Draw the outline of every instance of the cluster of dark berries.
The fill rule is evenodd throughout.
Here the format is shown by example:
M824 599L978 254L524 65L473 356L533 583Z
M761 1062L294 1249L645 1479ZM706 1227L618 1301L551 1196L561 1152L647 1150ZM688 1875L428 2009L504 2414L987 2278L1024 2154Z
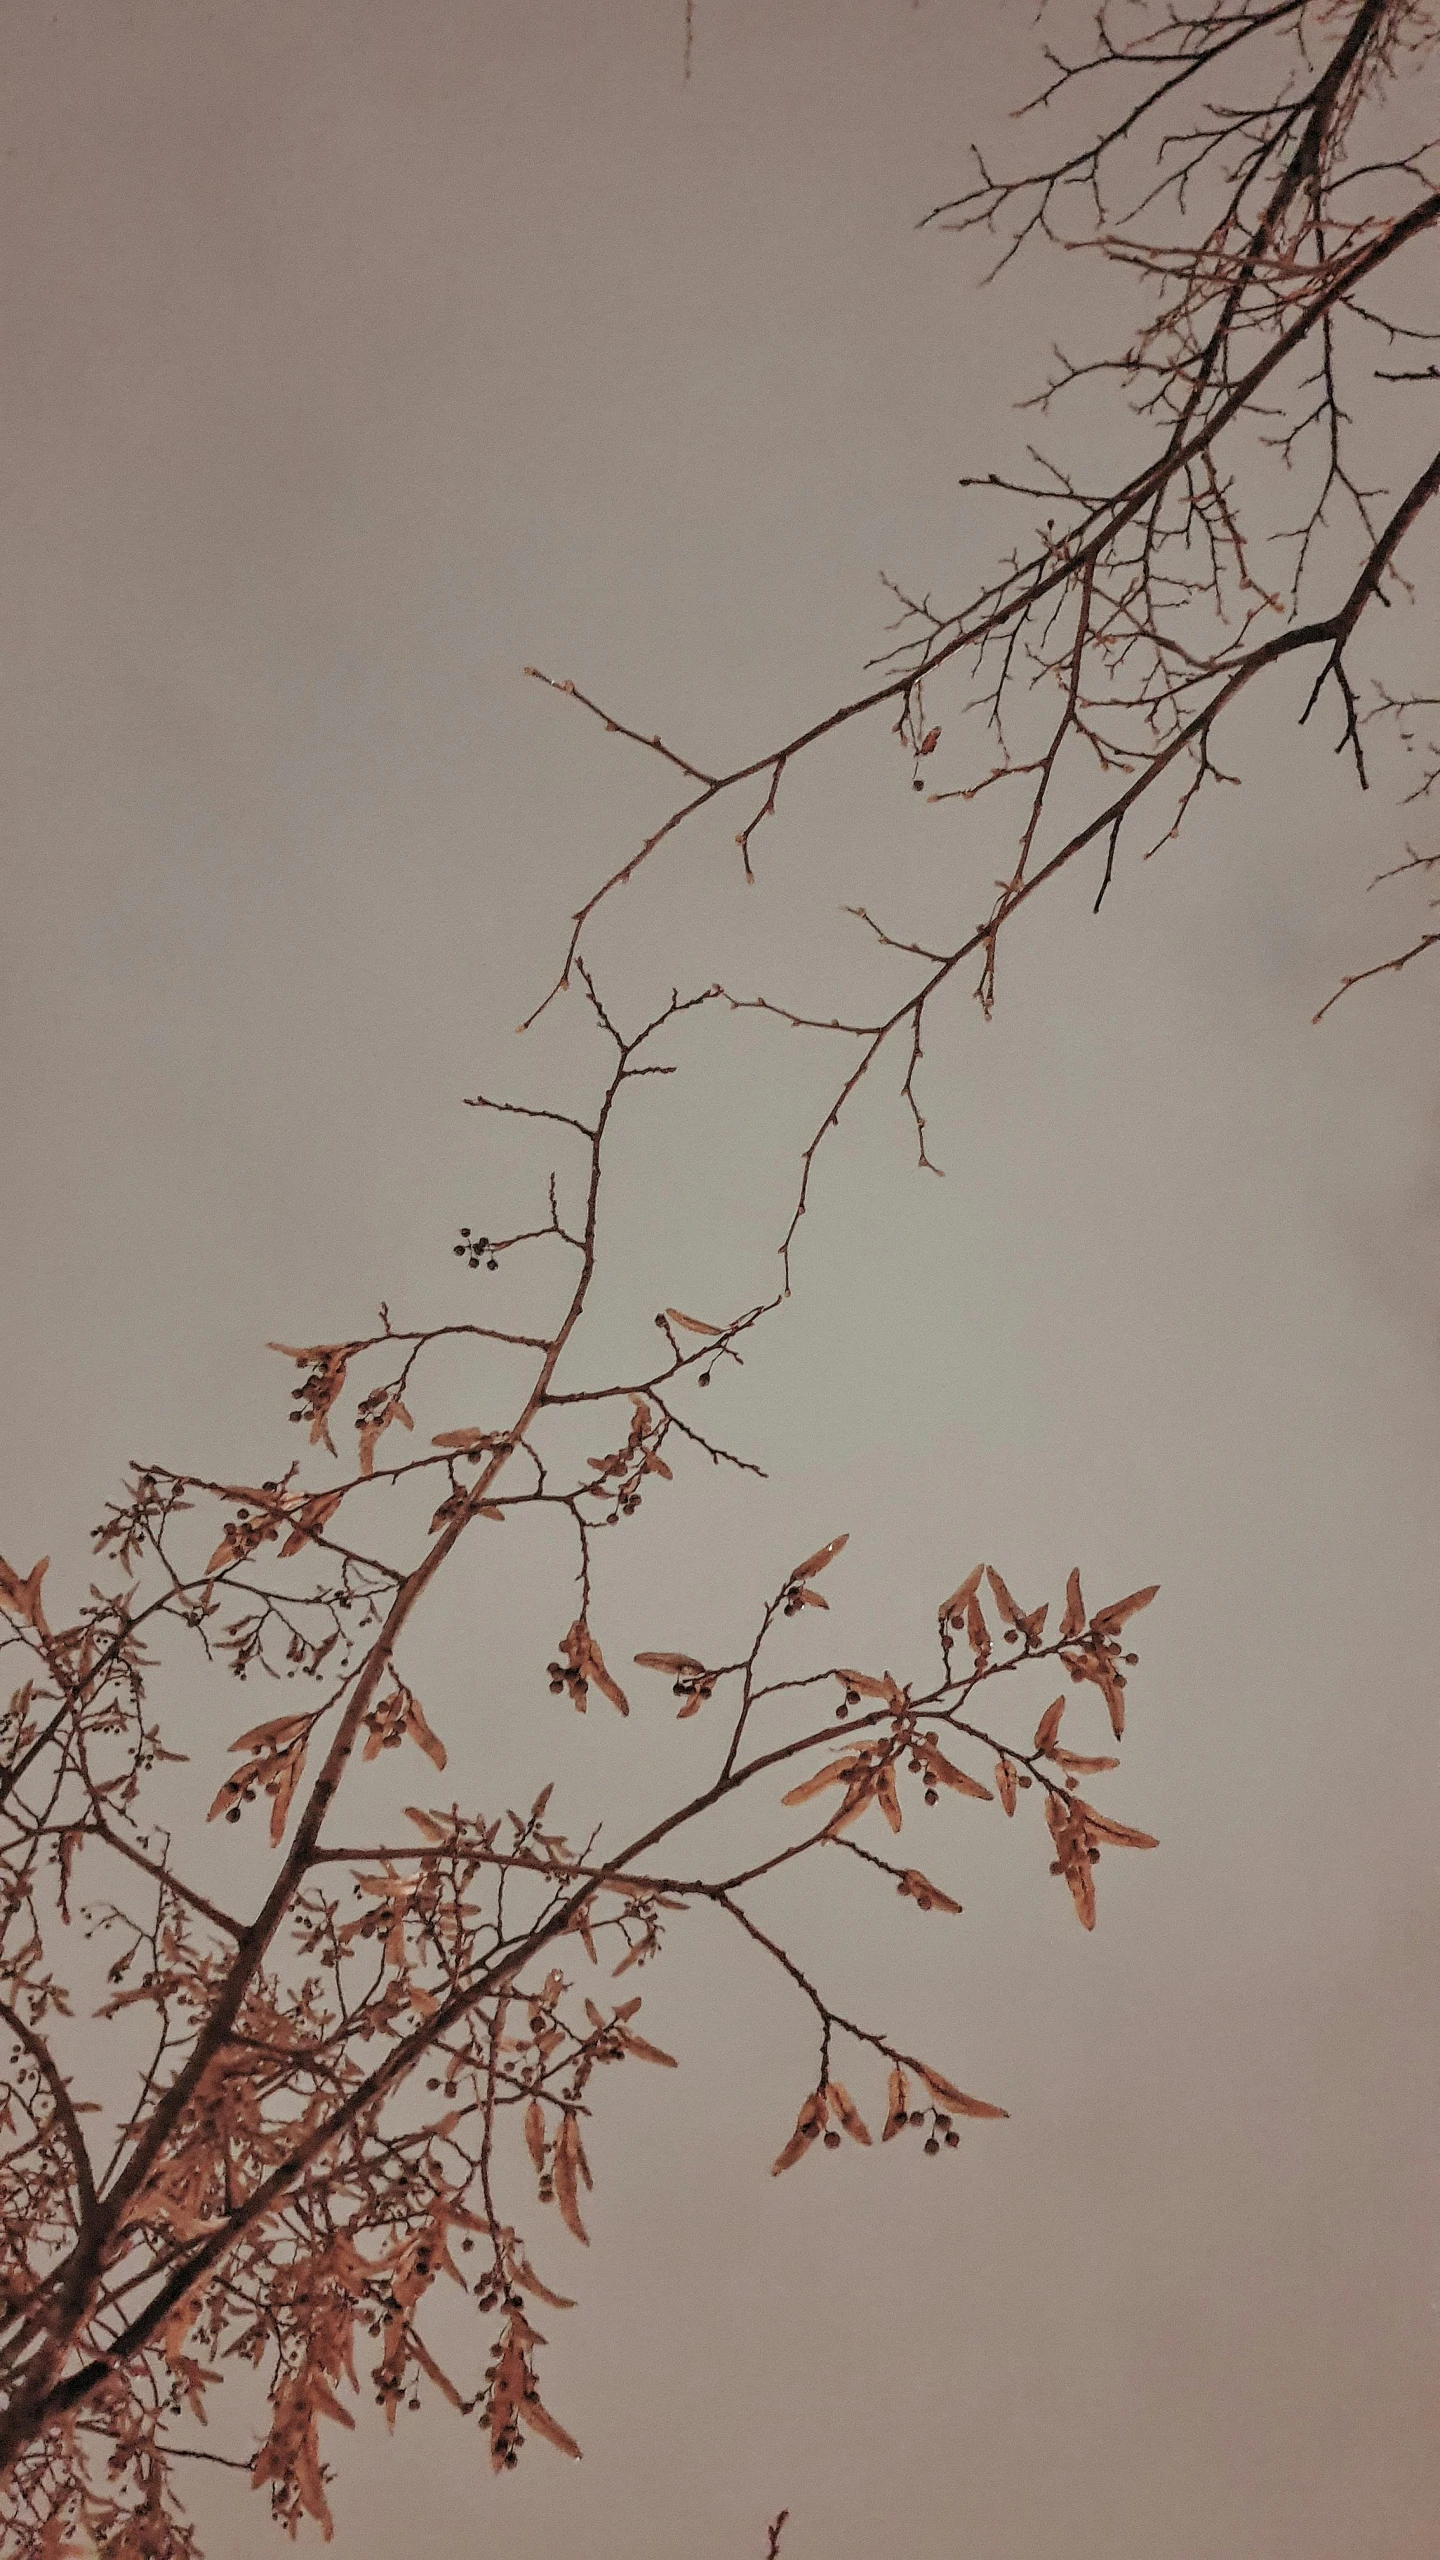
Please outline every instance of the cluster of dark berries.
M841 1702L835 1710L837 1720L846 1721L851 1709L860 1703L860 1693L852 1688L847 1688Z
M292 1402L289 1418L292 1423L308 1422L322 1425L344 1376L344 1355L338 1352L329 1354L312 1364L302 1355L297 1360L297 1366L303 1373L292 1389Z
M803 1587L796 1581L787 1586L783 1595L784 1615L789 1616L797 1615L804 1604Z
M588 1682L577 1668L553 1660L546 1666L550 1692L553 1696L568 1692L572 1702L580 1711L584 1712L588 1699Z
M223 1793L231 1799L225 1814L226 1821L233 1824L240 1821L244 1805L255 1801L257 1789L253 1779L244 1785L234 1780L227 1781Z
M1114 1661L1123 1661L1128 1667L1135 1667L1139 1661L1138 1653L1133 1651L1123 1652L1121 1642L1115 1638L1100 1638L1093 1640L1097 1651L1107 1655ZM1070 1673L1072 1682L1081 1682L1086 1676L1082 1669L1072 1667ZM1123 1672L1116 1670L1113 1674L1115 1685L1122 1689L1127 1685Z
M458 1230L462 1240L455 1245L453 1252L457 1258L466 1258L470 1269L478 1269L481 1259L485 1260L486 1268L492 1272L498 1269L498 1260L488 1237L474 1235L467 1225Z
M926 2156L937 2157L942 2147L953 2150L959 2147L960 2136L949 2113L932 2111L931 2117L932 2129L923 2146ZM887 2126L887 2134L896 2134L907 2126L920 2127L926 2122L926 2111L918 2109L906 2113L902 2110L891 2117Z
M707 1672L680 1676L673 1682L673 1693L677 1698L688 1699L693 1698L702 1704L708 1702L714 1691L716 1676Z
M912 1754L907 1764L908 1773L912 1775L923 1774L924 1764L917 1755ZM927 1805L934 1806L938 1801L938 1789L932 1784L926 1784L924 1791L924 1800Z

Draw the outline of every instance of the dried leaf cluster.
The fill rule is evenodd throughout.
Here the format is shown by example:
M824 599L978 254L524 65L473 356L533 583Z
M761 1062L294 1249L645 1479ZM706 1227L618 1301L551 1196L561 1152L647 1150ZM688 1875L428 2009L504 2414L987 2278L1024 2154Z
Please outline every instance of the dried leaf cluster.
M500 2471L537 2435L570 2456L580 2449L540 2392L541 2318L571 2306L547 2270L561 2239L588 2244L589 2194L605 2151L599 2080L614 2065L674 2067L619 1978L649 1963L686 1912L708 1907L788 1980L809 2023L811 2088L776 2170L871 2132L834 2063L841 2042L884 2088L884 2138L914 2126L930 2155L959 2143L959 2121L1004 2113L839 2007L763 1920L765 1880L804 1857L851 1857L926 1915L960 1915L951 1885L890 1844L948 1795L1013 1816L1027 1791L1045 1811L1038 1837L1089 1927L1101 1849L1152 1844L1077 1792L1116 1758L1075 1753L1061 1719L1097 1690L1113 1735L1123 1730L1128 1666L1121 1630L1152 1590L1088 1613L1074 1575L1052 1635L1048 1605L1022 1610L997 1570L977 1567L938 1608L927 1670L788 1665L775 1651L784 1622L827 1609L821 1583L847 1544L834 1535L783 1576L723 1660L672 1647L639 1647L634 1707L608 1667L594 1626L596 1540L623 1533L648 1489L669 1497L680 1459L750 1466L698 1427L692 1390L741 1348L765 1307L716 1322L666 1309L645 1375L586 1381L582 1324L599 1265L599 1214L611 1123L688 1006L677 998L637 1034L621 1034L583 971L582 992L611 1064L545 1228L531 1232L533 1328L446 1325L281 1348L296 1373L289 1415L311 1454L257 1485L141 1466L94 1533L102 1577L51 1621L44 1566L0 1569L0 1651L13 1667L0 1773L0 2016L10 2041L0 2177L8 2547L29 2560L88 2550L172 2560L194 2548L178 2481L227 2368L255 2373L269 2414L258 2444L211 2455L247 2473L291 2532L308 2516L328 2535L333 2446L366 2395L391 2426L436 2392L481 2433ZM447 1769L447 1707L422 1702L404 1669L411 1622L463 1540L468 1573L507 1575L509 1539L546 1517L565 1523L576 1593L546 1674L552 1696L695 1723L685 1796L625 1841L560 1826L547 1783L526 1812L417 1800L387 1835L346 1839L345 1810L367 1765L398 1751L432 1782ZM254 1889L230 1909L202 1852L171 1837L168 1763L196 1762L211 1820L248 1828ZM214 1680L295 1686L294 1702L221 1740L199 1701ZM741 1794L756 1808L756 1854L742 1867L706 1844L712 1818ZM563 1429L593 1408L623 1417L616 1448L567 1465ZM475 1366L470 1422L444 1410L458 1333ZM1026 1739L1027 1697L1047 1675L1072 1683ZM447 2286L469 2298L471 2330L442 2314Z

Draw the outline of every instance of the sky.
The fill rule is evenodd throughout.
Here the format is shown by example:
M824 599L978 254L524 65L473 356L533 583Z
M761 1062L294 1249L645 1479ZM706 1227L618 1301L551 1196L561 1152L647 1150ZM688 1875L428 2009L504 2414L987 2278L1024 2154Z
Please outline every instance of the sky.
M682 2069L617 2074L596 2139L591 2252L550 2237L549 2402L586 2448L493 2481L474 2435L443 2412L344 2440L333 2547L346 2560L432 2547L517 2560L755 2560L782 2505L785 2559L1413 2560L1433 2548L1436 2345L1434 1556L1440 1413L1435 985L1413 969L1310 1021L1341 975L1397 941L1364 883L1399 852L1395 821L1273 697L1236 741L1244 780L1160 859L1034 902L1011 936L993 1022L958 996L927 1038L926 1111L943 1181L918 1176L893 1080L867 1093L825 1160L787 1303L715 1402L764 1482L695 1470L607 1564L598 1616L615 1649L719 1643L800 1553L849 1532L829 1582L835 1659L916 1660L939 1599L982 1554L1026 1597L1158 1583L1113 1810L1162 1836L1158 1856L1106 1864L1097 1933L1082 1935L1039 1843L957 1823L934 1863L967 1906L951 1927L814 1876L767 1904L837 1996L1011 2110L938 2163L902 2144L767 2173L810 2081L806 2026L784 1984L698 1919L647 1978L645 2026ZM981 296L964 245L914 225L1026 90L1029 13L931 0L698 0L688 83L679 0L62 2L9 13L3 125L4 332L3 1071L7 1108L0 1550L85 1588L88 1529L132 1456L257 1476L285 1446L283 1381L262 1346L475 1311L450 1243L532 1177L462 1104L477 1089L563 1105L596 1069L574 1014L514 1032L555 974L570 910L670 806L657 765L522 674L537 663L704 762L758 752L849 691L892 611L878 576L959 593L996 547L955 482L1008 452L1054 331L1091 318L1070 268ZM875 957L841 907L865 898L917 923L986 894L997 861L982 820L918 805L884 733L854 734L793 782L744 888L727 820L678 843L596 928L595 963L621 1003L712 978L788 1002L874 983ZM701 1026L621 1154L597 1360L666 1303L724 1313L764 1295L826 1063L800 1035L741 1014ZM450 1591L416 1635L416 1682L478 1799L535 1769L578 1807L663 1795L695 1729L545 1722L513 1705L570 1611L541 1552ZM195 2490L209 2560L264 2548L263 2509L218 2476Z

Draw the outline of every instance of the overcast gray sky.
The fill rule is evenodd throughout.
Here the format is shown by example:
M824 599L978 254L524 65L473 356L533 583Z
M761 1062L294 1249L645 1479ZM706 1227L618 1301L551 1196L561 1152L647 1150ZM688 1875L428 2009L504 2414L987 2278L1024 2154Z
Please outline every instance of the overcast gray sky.
M950 2160L847 2151L771 2182L811 2059L786 1990L696 1920L648 1980L646 2022L685 2067L607 2088L589 2254L551 2239L549 2274L580 2306L554 2318L546 2397L586 2446L578 2467L540 2447L500 2483L447 2415L344 2442L335 2550L352 2560L429 2547L534 2560L749 2560L784 2503L791 2560L1412 2560L1433 2549L1437 2270L1434 1939L1437 1104L1433 977L1362 990L1314 1032L1313 1008L1377 943L1362 884L1396 851L1393 822L1272 707L1241 742L1247 783L1090 918L1085 882L1034 905L1012 936L994 1023L958 998L930 1038L927 1109L944 1181L917 1180L894 1091L875 1088L830 1152L786 1309L724 1395L725 1428L771 1471L763 1488L692 1477L633 1534L602 1590L614 1650L717 1641L806 1547L851 1532L830 1588L836 1657L901 1662L980 1554L1036 1598L1081 1562L1092 1599L1159 1579L1114 1810L1162 1834L1160 1856L1110 1865L1090 1939L1032 1843L961 1825L937 1863L967 1904L950 1934L827 1876L770 1905L837 1993L1012 2109ZM465 1093L573 1094L590 1053L563 1020L513 1036L554 967L568 910L668 806L658 770L521 676L535 660L705 759L753 752L839 697L884 626L878 571L947 591L992 548L954 482L997 461L1076 289L1071 271L980 300L962 247L912 227L1025 87L1029 15L941 0L699 0L693 78L682 86L680 0L63 1L7 13L3 581L12 651L4 703L6 1216L2 1550L83 1578L86 1530L131 1455L255 1472L283 1446L283 1394L262 1344L474 1309L449 1239L524 1169L488 1155ZM998 863L978 821L918 807L879 735L798 776L744 891L724 825L676 850L594 940L620 993L708 977L794 999L873 968L839 905L895 882L915 914L984 895ZM791 1036L744 1019L704 1033L625 1161L603 1340L670 1303L727 1311L773 1286L772 1241L821 1067ZM507 1702L569 1611L542 1559L509 1590L460 1589L419 1635L422 1694L459 1721L477 1800L536 1752L572 1806L664 1783L678 1744L631 1725L511 1725ZM238 2560L270 2531L258 2499L200 2484L210 2560Z

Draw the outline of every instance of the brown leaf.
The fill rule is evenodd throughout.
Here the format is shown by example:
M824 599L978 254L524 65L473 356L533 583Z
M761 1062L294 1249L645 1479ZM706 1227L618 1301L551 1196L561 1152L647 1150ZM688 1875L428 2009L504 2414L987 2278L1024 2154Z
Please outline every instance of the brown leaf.
M1003 1758L997 1762L995 1773L997 1790L1007 1816L1013 1818L1017 1799L1016 1772L1008 1759Z
M324 1528L344 1499L343 1489L308 1497L294 1514L294 1527L279 1552L282 1561L297 1553Z
M969 1797L989 1802L993 1800L991 1791L948 1760L930 1736L921 1735L914 1738L913 1749L921 1759L927 1775L934 1784L944 1786Z
M904 2071L897 2065L892 2067L889 2076L887 2096L887 2118L882 2140L889 2141L902 2129L908 2113L909 2102L907 2081Z
M809 1800L829 1786L847 1782L860 1769L869 1769L868 1754L851 1754L833 1761L788 1791L781 1800L784 1805L795 1805Z
M524 2289L553 2307L564 2308L575 2307L574 2299L560 2296L540 2280L524 2255L516 2258L514 2271L517 2280Z
M1022 1615L1002 1578L994 1569L986 1566L986 1576L1003 1620L1007 1625L1019 1627L1024 1623Z
M1089 1860L1083 1854L1066 1862L1064 1869L1065 1877L1082 1924L1088 1930L1093 1930L1096 1918L1093 1873Z
M422 2369L437 2386L455 2409L463 2411L466 2405L458 2389L426 2349L419 2337L412 2332L406 2342ZM461 2281L456 2269L449 2270ZM449 2266L448 2256L445 2263Z
M430 1727L417 1700L409 1695L405 1708L404 1729L439 1770L443 1770L447 1762L446 1748Z
M864 2147L871 2147L871 2134L844 2085L832 2079L825 2087L830 2110L846 2133L858 2144Z
M621 1715L628 1717L629 1707L627 1697L608 1672L598 1644L587 1633L584 1667L588 1676L601 1692L616 1708Z
M304 1713L276 1717L263 1722L235 1739L228 1748L232 1751L276 1750L284 1747L309 1728L312 1718Z
M916 751L918 756L927 757L933 753L939 742L942 731L938 725L929 729L922 739Z
M625 2051L635 2057L670 2068L678 2067L675 2057L654 2046L622 2025L617 2024L614 2030Z
M724 1329L708 1322L683 1313L676 1308L666 1307L665 1313L671 1324L685 1331L698 1336L716 1338L721 1336Z
M851 1781L843 1804L825 1827L826 1836L837 1836L857 1822L877 1791L876 1771L868 1761L856 1771Z
M1045 1710L1037 1726L1034 1738L1033 1748L1036 1754L1048 1756L1056 1740L1067 1701L1063 1693Z
M637 1667L652 1668L674 1676L686 1672L701 1672L706 1667L695 1658L682 1653L641 1652L633 1658Z
M566 2111L553 2156L552 2174L556 2199L562 2218L575 2237L588 2246L589 2238L580 2215L578 2200L578 2176L584 2174L587 2186L590 2182L588 2170L584 2165L577 2120L573 2113Z
M794 1569L789 1581L796 1583L803 1582L823 1570L848 1543L848 1533L843 1533L830 1541Z
M779 2175L804 2157L824 2127L827 2109L825 2092L818 2090L809 2095L802 2104L792 2136L772 2166L772 2175Z
M527 2107L524 2122L526 2144L537 2174L543 2173L547 2151L544 2113L538 2101L532 2097Z
M882 1678L878 1679L852 1669L838 1668L833 1676L863 1696L893 1700L898 1698L899 1692L893 1679L887 1674Z
M582 2458L579 2445L545 2408L532 2388L526 2392L521 2404L521 2411L526 2427L539 2434L568 2456L577 2460Z
M971 2118L992 2120L1008 2119L1008 2111L964 2093L945 2077L925 2064L918 2062L915 2066L931 2093L943 2107Z
M1110 1843L1144 1849L1159 1847L1158 1838L1110 1819L1077 1797L1073 1799L1074 1811L1080 1817L1088 1831Z
M901 1891L915 1899L922 1910L936 1909L959 1916L964 1908L945 1893L919 1870L906 1870L901 1885Z
M1072 1569L1068 1577L1066 1607L1059 1631L1062 1639L1069 1640L1079 1635L1085 1627L1086 1619L1078 1569Z
M306 1759L307 1741L303 1740L289 1748L280 1760L271 1787L270 1839L272 1846L278 1845L282 1837L290 1805Z
M880 1764L875 1774L874 1792L881 1811L892 1832L898 1834L902 1826L902 1813L897 1790L893 1764L887 1760Z
M977 1592L985 1569L983 1564L975 1567L972 1572L941 1606L938 1614L942 1626L948 1623L958 1627L963 1621L967 1610Z
M1147 1586L1096 1612L1090 1622L1093 1633L1106 1637L1118 1635L1128 1619L1148 1606L1158 1592L1160 1585Z
M983 1668L988 1661L991 1650L989 1630L978 1600L973 1595L966 1607L965 1616L966 1637L979 1668Z
M1117 1741L1122 1738L1125 1725L1125 1690L1121 1679L1106 1659L1102 1668L1101 1685L1105 1696L1112 1732Z

